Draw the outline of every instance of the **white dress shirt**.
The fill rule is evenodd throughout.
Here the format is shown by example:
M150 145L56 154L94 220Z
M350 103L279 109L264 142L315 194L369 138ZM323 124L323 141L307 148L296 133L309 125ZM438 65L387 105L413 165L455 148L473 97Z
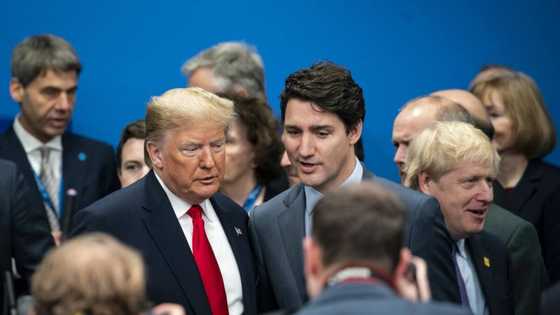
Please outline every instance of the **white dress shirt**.
M219 219L209 199L207 199L200 204L203 211L202 216L204 222L205 232L209 241L218 264L224 284L225 291L227 299L229 314L234 315L242 314L244 309L243 302L241 278L236 260L226 235ZM187 213L192 205L186 202L173 193L165 184L158 175L154 173L158 181L163 188L170 202L191 250L192 253L193 220Z
M57 199L53 201L60 217L60 192L62 173L62 147L61 136L57 136L48 142L44 143L37 139L24 128L19 121L20 117L19 113L13 124L13 128L15 133L22 145L32 169L38 177L41 172L41 154L40 149L42 146L46 146L51 150L49 158L49 161L52 167L54 176L55 187L59 187L56 196L53 197Z
M311 233L312 221L312 215L313 209L318 201L323 197L322 193L310 186L305 185L304 188L306 202L305 217L305 235L309 235ZM342 187L352 184L361 182L363 177L363 168L359 160L355 157L355 166L352 172L348 178L339 186Z
M464 282L467 296L469 300L469 305L471 310L474 315L487 315L488 311L478 278L476 270L465 246L465 239L461 239L456 242L458 250L455 255L455 259Z

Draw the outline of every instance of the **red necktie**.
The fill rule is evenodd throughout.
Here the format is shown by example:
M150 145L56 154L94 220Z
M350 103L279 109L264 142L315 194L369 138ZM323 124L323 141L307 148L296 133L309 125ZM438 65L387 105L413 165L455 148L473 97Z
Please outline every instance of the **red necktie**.
M223 281L219 267L206 234L202 217L202 208L198 205L194 205L187 211L188 215L192 218L193 224L192 251L209 303L212 315L228 315L228 306Z

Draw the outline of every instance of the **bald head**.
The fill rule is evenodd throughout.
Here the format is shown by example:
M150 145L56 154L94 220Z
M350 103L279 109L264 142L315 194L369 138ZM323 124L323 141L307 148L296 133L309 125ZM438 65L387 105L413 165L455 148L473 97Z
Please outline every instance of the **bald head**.
M440 96L446 98L463 106L470 114L478 119L484 120L488 120L488 115L483 105L479 99L474 95L466 90L456 89L451 89L447 90L436 91L430 95L436 96Z
M477 128L482 130L489 138L493 137L494 130L491 124L490 118L484 106L478 98L473 94L468 91L459 89L449 89L447 90L436 91L430 95L434 96L438 96L446 98L450 100L459 104L465 108L473 118L473 123Z
M468 121L470 116L466 110L460 105L444 97L431 95L414 99L408 102L401 110L395 119L393 124L392 141L396 149L394 157L394 161L400 172L401 179L405 179L403 172L408 146L411 140L422 131L437 121Z

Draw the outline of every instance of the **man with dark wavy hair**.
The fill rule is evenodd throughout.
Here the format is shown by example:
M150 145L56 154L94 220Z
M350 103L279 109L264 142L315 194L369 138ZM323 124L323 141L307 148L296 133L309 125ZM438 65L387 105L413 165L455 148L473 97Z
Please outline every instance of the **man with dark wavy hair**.
M434 298L446 300L458 300L458 293L454 289L454 272L451 268L451 243L435 200L374 175L358 160L354 145L360 140L366 109L361 87L354 80L348 70L329 62L322 62L291 74L287 79L281 95L281 109L284 128L282 139L290 161L296 169L301 182L257 208L251 214L250 225L255 249L259 263L261 304L260 311L282 308L287 309L298 308L308 300L303 272L303 258L302 240L311 231L313 207L324 194L340 187L366 180L372 180L382 184L397 195L409 213L405 246L410 247L415 255L420 256L433 266L429 275L433 286Z

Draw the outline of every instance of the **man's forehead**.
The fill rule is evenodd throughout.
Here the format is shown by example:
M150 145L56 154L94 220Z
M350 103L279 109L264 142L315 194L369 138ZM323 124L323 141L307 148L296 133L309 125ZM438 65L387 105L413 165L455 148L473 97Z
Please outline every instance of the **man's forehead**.
M476 176L485 177L492 176L493 171L491 166L489 162L485 161L459 161L455 163L453 168L446 173L448 174L452 173L458 176L467 177Z
M187 124L183 125L173 128L168 129L164 131L164 137L169 138L171 137L185 139L191 139L194 141L212 141L224 138L226 134L226 129L223 125L217 124L204 124L203 126L199 126L193 127L191 121Z
M430 126L436 121L435 116L430 115L428 112L418 112L416 116L411 112L407 113L400 113L403 115L399 115L395 121L393 129L393 138L401 138L404 140L410 140L417 135Z
M326 127L330 126L335 127L338 125L344 125L343 121L341 120L339 116L334 113L325 110L316 105L311 104L312 111L303 109L299 110L298 106L295 106L289 110L287 110L284 119L284 126L286 127L291 126L303 128L317 128ZM309 106L308 104L303 106Z
M65 81L72 81L69 82L72 87L76 85L78 77L76 71L74 70L63 72L65 71L59 71L52 69L48 69L41 72L38 76L33 79L30 84L38 84L42 86L53 85L59 85Z

